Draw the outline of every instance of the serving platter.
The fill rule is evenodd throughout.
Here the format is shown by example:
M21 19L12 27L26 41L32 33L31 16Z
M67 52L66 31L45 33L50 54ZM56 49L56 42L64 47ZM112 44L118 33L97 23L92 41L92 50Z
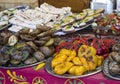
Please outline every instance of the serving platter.
M13 24L11 24L10 23L0 28L0 31L8 28Z
M54 73L52 68L51 65L52 57L48 58L46 61L45 68L48 73L56 77L61 78L80 78L88 76L101 72L101 67L96 68L95 70L90 72L87 72L83 75L79 76L75 76L67 74L62 75L58 75Z
M21 64L9 66L9 65L0 66L0 68L5 69L19 69L31 67L39 64L46 61L46 59L43 60L32 64L27 65L23 64L25 65L21 65Z
M120 80L120 75L111 75L108 68L108 65L110 61L108 57L104 60L102 67L103 74L109 78L117 80Z
M91 26L91 24L88 24L84 26L79 28L74 28L75 30L71 32L72 31L68 32L65 32L61 30L53 34L55 35L59 35L57 36L61 35L65 35L71 33L73 33L77 31L85 29Z

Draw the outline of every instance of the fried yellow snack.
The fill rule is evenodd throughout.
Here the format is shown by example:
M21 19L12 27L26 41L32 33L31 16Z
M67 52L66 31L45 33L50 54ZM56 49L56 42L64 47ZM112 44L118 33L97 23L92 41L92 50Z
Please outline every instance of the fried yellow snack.
M79 57L82 63L82 64L86 69L88 72L90 70L89 65L86 58L84 57Z
M86 70L84 66L73 66L69 69L68 73L74 75L82 75Z
M56 54L58 55L54 58L53 59L51 63L52 68L53 68L57 65L59 65L59 64L64 62L66 60L67 56L63 54Z
M55 65L54 71L55 73L61 75L67 72L73 65L73 63L71 62L65 62L60 64L56 66Z
M61 49L59 53L62 54L64 54L68 56L71 54L71 50L65 49Z
M75 65L82 65L82 63L79 58L80 57L74 57L72 60L72 61L74 64Z
M103 56L98 56L97 54L98 61L97 62L97 66L101 66L103 62L104 59Z
M70 50L71 52L67 59L67 61L71 61L76 55L76 51L74 50Z

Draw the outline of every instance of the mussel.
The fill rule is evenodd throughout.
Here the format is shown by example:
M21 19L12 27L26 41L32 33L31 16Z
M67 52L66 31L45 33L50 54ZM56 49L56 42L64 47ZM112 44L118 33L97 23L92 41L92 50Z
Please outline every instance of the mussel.
M21 34L29 34L30 30L30 28L25 28L23 29L22 29L18 32Z
M52 35L54 31L50 30L43 32L37 35L38 38L42 38L43 37Z
M120 50L120 44L118 43L119 44L115 44L112 48L113 51L119 52Z
M33 49L36 51L38 50L38 48L32 41L28 41L30 42L27 42L27 46L28 45Z
M39 61L42 61L45 57L43 53L39 51L38 51L34 53L34 57Z
M22 52L20 51L15 50L17 51L11 53L11 59L20 60L21 62L22 58Z
M41 48L40 46L40 51L46 56L44 57L48 57L52 56L53 52L54 53L49 47L43 46Z
M44 32L50 30L51 28L44 25L37 25L38 26L36 26L38 30L39 28L39 30Z
M24 61L30 56L30 52L26 50L24 51L22 51L22 61Z
M109 54L109 58L112 62L114 60L115 61L119 63L120 63L120 53L116 52L112 52Z
M20 38L23 40L28 41L32 41L36 38L30 35L24 34L22 34L21 36L20 34Z
M34 43L38 46L43 46L46 42L47 41L39 40L35 40Z
M47 37L39 38L39 40L44 41L49 41L51 37L52 36L45 36Z
M35 29L31 32L30 33L31 36L35 36L39 34L40 33L42 32L38 29Z
M10 59L9 55L0 53L0 65L3 65L7 63Z
M108 66L109 70L112 75L119 74L120 74L120 68L119 64L115 61L111 61Z
M28 64L26 65L31 64L38 62L36 61L38 60L34 57L33 57L26 59L24 62L24 64Z

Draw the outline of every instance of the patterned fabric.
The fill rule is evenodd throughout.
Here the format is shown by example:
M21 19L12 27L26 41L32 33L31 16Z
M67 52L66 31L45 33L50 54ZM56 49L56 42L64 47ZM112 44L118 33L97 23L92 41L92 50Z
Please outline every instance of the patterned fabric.
M103 76L102 73L100 73L90 76L82 78L74 79L70 79L58 78L51 75L46 72L44 68L43 68L39 70L34 69L37 67L35 66L33 67L32 67L21 69L15 69L11 70L10 68L10 70L6 69L0 69L0 84L120 84L120 82L115 80L109 79Z

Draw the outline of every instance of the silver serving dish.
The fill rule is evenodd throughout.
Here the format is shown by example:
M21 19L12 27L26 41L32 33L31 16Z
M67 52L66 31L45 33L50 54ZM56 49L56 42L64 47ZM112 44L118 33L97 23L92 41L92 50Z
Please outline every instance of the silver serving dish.
M78 28L74 28L74 30L69 32L70 31L66 32L64 31L60 28L61 29L57 31L59 32L55 32L54 35L56 35L60 36L65 35L69 33L73 33L79 31L90 27L91 25L92 24L88 24L84 26L79 28L78 26Z
M106 58L103 63L102 67L104 75L112 79L119 80L120 80L120 75L118 76L119 75L114 75L114 76L110 74L108 67L109 62L110 62L109 58Z
M20 65L10 66L0 66L0 68L5 69L19 69L31 67L39 64L46 61L46 60L46 59L39 62L34 63L29 65L25 65L25 64L21 66Z
M95 74L99 72L101 72L101 67L96 68L96 70L88 72L83 75L79 76L69 75L70 74L59 75L55 74L52 69L51 65L52 57L50 58L48 58L45 65L45 68L48 73L56 77L61 78L80 78L88 76Z
M11 24L10 23L0 28L0 31L8 28L13 24Z

